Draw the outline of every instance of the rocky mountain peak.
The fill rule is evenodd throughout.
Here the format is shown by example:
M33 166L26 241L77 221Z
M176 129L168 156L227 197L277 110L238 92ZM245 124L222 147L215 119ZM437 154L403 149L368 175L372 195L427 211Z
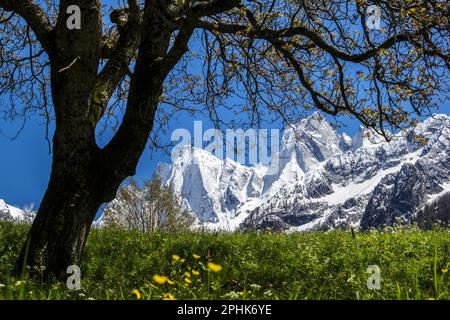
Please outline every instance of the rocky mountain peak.
M281 139L279 170L275 175L267 175L263 165L249 167L230 160L221 160L202 150L194 150L196 165L187 165L185 160L160 166L163 183L172 185L189 209L197 216L199 225L228 230L243 228L263 228L269 223L283 229L298 231L335 228L352 226L359 227L362 221L365 228L392 223L392 217L400 217L405 221L412 221L418 209L430 199L434 199L450 188L450 116L437 115L420 123L414 130L415 134L425 136L426 140L412 148L411 136L399 134L390 142L386 142L369 129L362 128L351 139L348 135L339 133L319 112L284 130ZM407 186L414 182L414 187Z

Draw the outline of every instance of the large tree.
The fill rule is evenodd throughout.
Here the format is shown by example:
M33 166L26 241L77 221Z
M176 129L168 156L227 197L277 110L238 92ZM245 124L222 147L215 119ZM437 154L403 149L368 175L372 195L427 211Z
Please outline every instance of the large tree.
M315 108L331 116L346 115L357 119L389 139L389 130L403 129L414 124L420 116L437 106L449 91L449 1L407 0L367 1L281 0L129 0L107 10L112 1L88 0L0 0L0 72L2 76L0 87L5 118L25 118L29 112L38 112L55 125L52 147L53 162L49 184L21 254L18 265L45 266L47 276L64 277L67 266L80 263L81 254L94 217L101 205L112 200L123 180L132 175L158 120L165 119L179 109L205 111L213 120L219 122L222 108L230 108L230 97L237 96L241 110L248 112L250 122L259 121L266 110L287 122L293 121L304 110ZM114 137L100 148L97 138L98 128L114 117L123 109ZM81 10L81 28L71 28L77 16L73 4ZM380 16L381 24L378 29L376 21ZM110 20L103 17L109 10Z

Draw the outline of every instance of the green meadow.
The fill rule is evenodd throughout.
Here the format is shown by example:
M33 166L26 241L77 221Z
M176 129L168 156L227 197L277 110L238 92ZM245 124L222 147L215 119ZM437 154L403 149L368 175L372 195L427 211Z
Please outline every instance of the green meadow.
M13 277L11 271L29 227L10 223L0 223L0 299L234 299L366 299L450 299L450 232L446 230L421 231L414 228L356 233L355 239L349 231L318 232L298 234L248 233L210 233L146 234L116 229L97 229L92 231L88 239L81 268L81 290L68 290L65 282L44 282L39 279L39 273L31 279L26 276L27 272L21 277ZM368 272L368 267L378 265L380 272L380 289L369 289L373 273Z

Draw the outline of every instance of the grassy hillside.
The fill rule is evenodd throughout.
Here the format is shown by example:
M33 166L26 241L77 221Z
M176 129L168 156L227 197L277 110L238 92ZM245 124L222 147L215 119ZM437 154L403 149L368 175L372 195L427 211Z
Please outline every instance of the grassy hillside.
M82 267L82 290L69 292L63 283L42 284L35 281L14 279L9 276L15 258L26 235L27 227L0 222L0 299L160 299L165 298L190 299L450 299L450 231L436 231L400 230L382 233L376 232L358 234L354 240L349 232L310 233L289 235L275 234L207 234L193 233L173 235L156 234L150 235L111 229L93 231L89 238ZM366 283L370 275L367 271L368 265L378 265L381 271L381 290L369 290Z

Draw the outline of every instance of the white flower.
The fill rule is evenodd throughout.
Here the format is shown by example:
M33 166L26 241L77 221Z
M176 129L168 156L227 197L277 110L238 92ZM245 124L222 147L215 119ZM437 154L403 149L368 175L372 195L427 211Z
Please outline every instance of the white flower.
M256 291L261 289L261 285L257 284L251 284L250 287L251 289Z

